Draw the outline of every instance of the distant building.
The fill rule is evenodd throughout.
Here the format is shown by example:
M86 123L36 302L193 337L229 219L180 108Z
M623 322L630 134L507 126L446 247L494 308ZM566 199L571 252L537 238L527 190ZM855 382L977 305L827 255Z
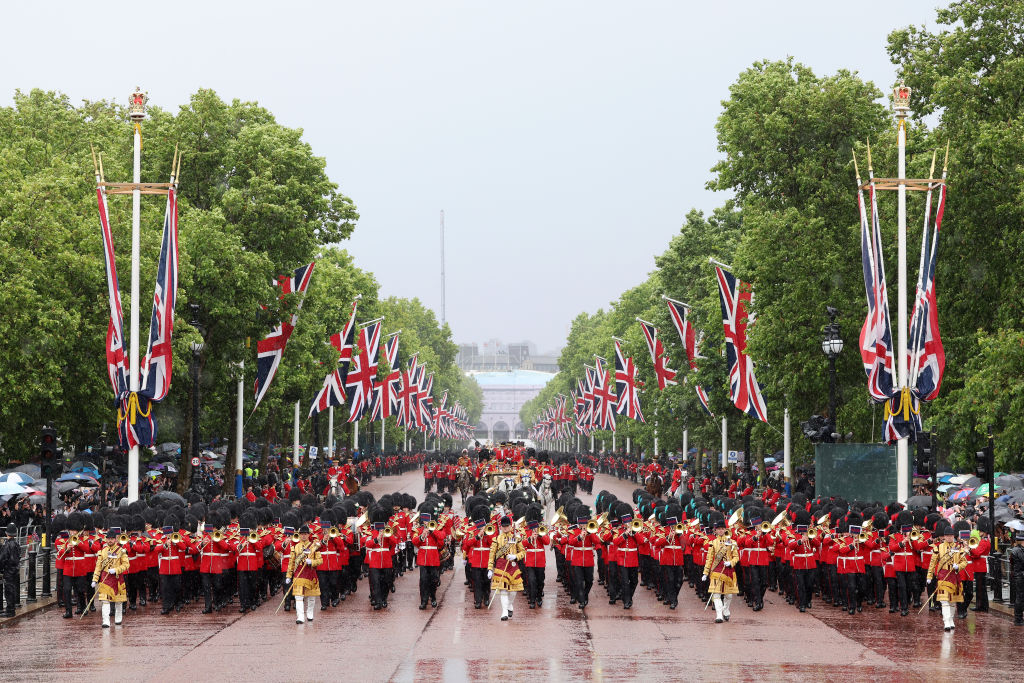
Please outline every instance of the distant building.
M481 387L483 395L483 410L479 421L475 429L475 438L482 441L488 439L495 443L512 439L521 439L526 437L526 428L520 420L519 415L522 406L528 401L537 396L550 379L554 377L554 373L520 369L507 371L468 372Z
M512 371L522 369L553 373L558 371L557 355L538 355L534 343L527 341L505 344L499 339L491 339L480 345L474 343L460 344L455 363L465 372L473 372Z

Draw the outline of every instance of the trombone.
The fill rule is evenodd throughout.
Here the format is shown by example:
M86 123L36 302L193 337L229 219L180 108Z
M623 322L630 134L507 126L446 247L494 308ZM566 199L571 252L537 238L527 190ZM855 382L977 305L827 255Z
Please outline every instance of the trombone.
M644 524L642 520L635 518L630 522L630 532L635 534L643 530ZM681 526L680 524L676 526Z

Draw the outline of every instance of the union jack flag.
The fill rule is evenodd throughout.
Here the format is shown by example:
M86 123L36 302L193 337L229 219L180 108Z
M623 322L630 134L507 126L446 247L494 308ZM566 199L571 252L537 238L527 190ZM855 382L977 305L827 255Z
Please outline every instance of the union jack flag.
M600 358L596 358L596 365L594 391L594 407L600 429L615 431L616 427L615 409L618 403L616 395L612 388L613 379L610 371L604 369Z
M309 413L309 417L332 406L342 406L345 401L344 387L352 354L357 306L359 298L353 301L350 317L343 331L330 336L330 344L338 351L338 363L325 377L323 385L314 400Z
M178 269L178 216L175 190L172 186L169 190L155 287L148 346L142 367L141 386L140 393L153 401L161 401L168 393L172 372L173 350L171 345L176 297Z
M585 366L585 382L583 390L584 408L584 413L583 418L588 429L588 432L598 425L599 421L599 417L596 410L596 403L594 390L596 383L596 369L589 366Z
M120 296L114 249L109 221L106 195L104 186L97 186L97 195L108 287L109 316L106 340L106 357L109 379L116 399L120 401L129 389L128 371L126 367L123 334L123 310ZM101 179L97 175L97 183Z
M927 193L925 225L922 247L922 271L919 278L914 308L909 329L909 362L911 385L917 398L926 401L934 400L938 396L945 364L945 356L938 323L935 278L938 239L945 207L946 187L944 182L939 185L939 198L933 227L929 226L931 207L931 192Z
M577 390L574 395L574 415L577 431L582 434L586 434L589 427L588 417L586 414L586 402L584 396L584 391L583 382L577 378Z
M384 346L386 358L392 371L381 381L375 382L371 420L376 421L382 420L397 413L400 393L401 373L398 358L398 348L399 333L393 333L386 341Z
M358 420L369 411L373 388L378 368L381 330L381 321L376 321L362 328L359 333L358 342L359 355L353 356L345 384L347 401L349 405L349 415L348 422L353 422Z
M870 189L871 212L870 221L865 209L863 191L858 189L858 204L861 222L862 263L868 307L868 311L860 332L859 345L864 368L868 378L869 396L876 402L886 401L895 395L894 354L884 263L882 256L882 242L873 177Z
M410 360L408 368L402 369L401 373L398 403L398 411L396 415L396 421L399 426L410 427L418 427L418 404L416 393L418 387L416 379L418 353L414 354Z
M727 356L731 397L734 404L738 409L764 422L768 422L766 407L754 371L754 361L745 353L746 345L746 329L748 325L747 305L752 299L751 288L747 283L743 283L730 272L716 266L716 273L719 289Z
M445 431L445 425L447 414L445 410L445 406L447 398L447 391L444 391L439 406L434 412L432 423L432 436L444 438L446 436Z
M623 355L620 343L617 339L614 343L615 349L615 381L618 400L616 413L645 422L640 406L639 395L636 384L636 367L632 358Z
M696 360L700 358L698 350L700 341L688 316L689 307L665 296L671 318L682 342L687 358L690 370L697 370ZM706 389L699 385L695 385L695 391L704 411L709 415L715 417L709 407Z
M657 338L657 329L652 325L643 321L639 321L647 343L656 375L659 390L663 390L670 385L676 385L676 372L668 367L668 358L662 341Z
M276 373L282 359L284 350L297 323L298 313L302 306L302 298L300 298L290 320L280 322L268 336L257 343L257 374L254 388L255 392L254 412L265 395ZM308 287L315 263L313 262L296 270L291 277L281 277L277 283L281 290L281 298L292 293L304 294Z
M430 418L433 413L433 399L432 395L433 373L426 375L426 365L424 364L421 368L419 376L420 382L417 394L419 421L422 431L426 432L429 428Z

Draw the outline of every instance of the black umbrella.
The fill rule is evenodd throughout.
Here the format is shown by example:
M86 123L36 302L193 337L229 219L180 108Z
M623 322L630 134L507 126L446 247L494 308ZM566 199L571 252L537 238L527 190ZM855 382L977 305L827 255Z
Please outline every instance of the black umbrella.
M1024 488L1024 483L1019 477L1012 475L1005 475L995 479L996 486L1005 490L1006 492L1018 490Z
M151 502L155 502L168 501L177 504L186 505L185 499L180 495L175 492L164 490L151 497Z
M906 508L926 507L930 507L932 503L932 499L931 496L919 495L909 497L906 503Z

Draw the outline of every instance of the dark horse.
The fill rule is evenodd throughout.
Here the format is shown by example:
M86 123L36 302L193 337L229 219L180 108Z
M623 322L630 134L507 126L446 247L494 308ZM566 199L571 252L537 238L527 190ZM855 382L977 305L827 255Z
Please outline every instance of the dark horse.
M663 478L658 473L652 473L645 479L645 490L656 498L660 498L663 492L664 482Z

